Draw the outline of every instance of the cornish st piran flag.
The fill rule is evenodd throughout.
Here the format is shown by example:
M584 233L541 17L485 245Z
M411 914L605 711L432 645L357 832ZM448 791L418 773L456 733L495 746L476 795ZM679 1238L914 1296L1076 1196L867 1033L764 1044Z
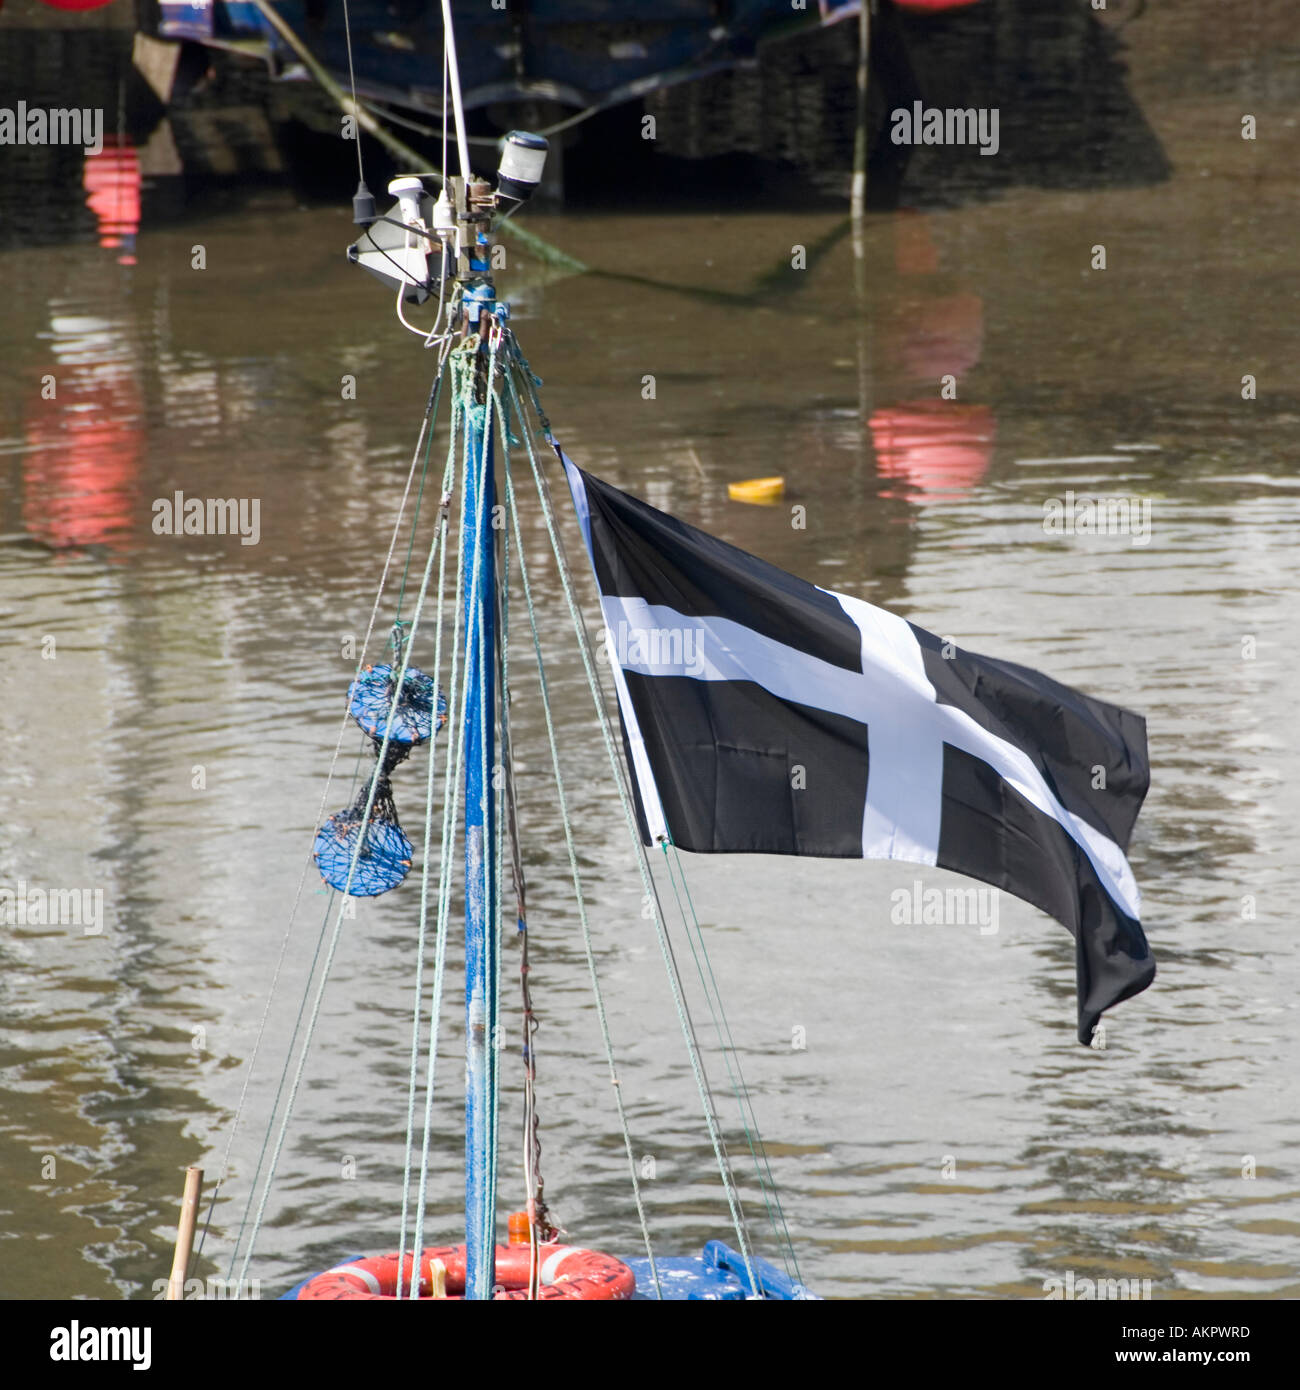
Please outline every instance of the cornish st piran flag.
M812 585L635 499L578 468L560 454L596 576L641 827L646 844L666 838L684 850L891 859L934 865L982 880L1035 905L1065 925L1076 940L1079 1041L1088 1044L1103 1011L1147 987L1156 969L1139 921L1140 898L1125 852L1150 780L1144 719L1086 695L1028 668L962 650L870 603Z

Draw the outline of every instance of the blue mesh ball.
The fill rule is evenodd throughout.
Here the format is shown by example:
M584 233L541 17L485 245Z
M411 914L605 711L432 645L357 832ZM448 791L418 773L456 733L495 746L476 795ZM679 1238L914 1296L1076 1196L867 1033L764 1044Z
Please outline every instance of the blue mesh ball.
M390 742L414 746L428 740L434 730L434 711L436 705L436 728L441 729L446 722L446 701L430 676L411 666L407 671L401 694L394 712ZM349 711L361 728L374 739L381 742L385 736L393 696L394 672L389 664L368 667L349 687Z
M357 807L353 807L335 814L321 828L315 840L314 855L320 873L327 884L354 897L376 896L398 886L410 871L412 852L412 843L394 820L372 817L349 889L348 873L361 829L361 814Z

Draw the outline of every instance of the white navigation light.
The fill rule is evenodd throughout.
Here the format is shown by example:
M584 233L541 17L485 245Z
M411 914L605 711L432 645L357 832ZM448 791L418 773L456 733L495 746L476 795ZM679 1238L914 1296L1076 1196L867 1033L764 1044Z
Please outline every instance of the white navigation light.
M544 137L522 131L512 131L505 137L499 169L498 196L522 202L531 196L541 179L547 157L548 143Z

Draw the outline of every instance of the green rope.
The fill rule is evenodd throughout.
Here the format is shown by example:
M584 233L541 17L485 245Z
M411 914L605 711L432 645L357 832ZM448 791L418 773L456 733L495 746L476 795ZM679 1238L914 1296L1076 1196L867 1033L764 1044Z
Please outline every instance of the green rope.
M669 864L669 877L678 909L695 961L715 1029L719 1034L719 1040L729 1078L740 1109L742 1125L751 1154L754 1158L756 1174L777 1240L781 1242L784 1231L784 1244L789 1253L786 1261L787 1273L791 1273L791 1264L793 1263L795 1278L798 1276L797 1261L776 1193L775 1182L771 1172L753 1111L742 1075L738 1078L732 1073L731 1060L727 1050L727 1045L722 1042L722 1029L725 1028L727 1039L731 1040L730 1028L722 1004L720 991L717 986L699 928L698 919L695 919L696 932L700 937L700 947L708 967L709 978L714 980L712 994L705 979L695 947L672 873L672 868ZM550 423L534 387L542 385L541 378L536 375L515 342L515 357L518 371L527 387L531 404L536 414L544 436L553 447L558 447L551 432ZM678 853L678 871L681 876L682 886L694 918L694 908ZM767 1170L767 1180L765 1184L758 1156L755 1152L756 1145L762 1156L762 1164ZM622 766L620 762L617 769L621 783ZM776 1202L776 1216L772 1212L773 1202ZM745 1120L747 1107L749 1112L749 1121ZM641 848L638 835L636 839L637 847ZM694 1035L694 1026L691 1022L692 1037ZM730 1045L734 1053L734 1041ZM722 1020L719 1025L719 1012ZM737 1060L737 1072L740 1067ZM627 791L624 783L622 789ZM656 891L656 904L658 899Z
M465 486L471 464L476 468L480 484L480 500L484 494L490 443L491 409L495 388L497 343L494 338L489 355L487 404L481 406L473 400L475 365L479 344L466 344L450 354L456 409L462 421L470 418L480 427L484 450L478 460L469 459L469 430L464 431L465 464L462 485L462 540L458 561L458 578L463 583ZM498 1148L496 1089L499 1075L497 1049L493 1048L489 1064L488 1153L489 1187L485 1213L489 1224L494 1221ZM425 1159L422 1163L414 1251L421 1250L427 1197L427 1152L430 1129L436 1042L436 1031L430 1041L430 1062L426 1092ZM466 709L472 674L485 683L488 655L485 642L478 641L478 671L472 673L467 663L460 689L460 732L458 742L456 796L459 791L459 773L463 758ZM450 901L450 870L445 854L440 882L441 892L439 931L440 940L446 935L445 905ZM474 612L477 602L481 565L472 570L468 611ZM495 1006L484 1021L489 1041L497 1037L498 1013ZM489 904L490 922L498 922L499 902L499 882ZM490 768L480 768L485 795L492 795ZM478 1234L485 1244L492 1241L494 1233L490 1227ZM418 1297L418 1281L413 1280L411 1298ZM495 843L487 852L497 853Z
M515 240L539 257L543 262L574 273L585 273L588 268L584 262L546 241L535 233L512 221L503 221L498 224L498 230L504 235Z
M732 1089L740 1111L742 1127L755 1165L755 1172L777 1243L782 1245L787 1272L796 1280L800 1279L797 1258L781 1206L774 1177L753 1109L751 1098L737 1058L733 1072L732 1059L736 1050L718 986L697 917L679 852L674 845L673 851L687 907L683 908L666 845L664 850L669 879L719 1040ZM554 445L550 425L534 387L542 383L521 353L516 351L516 359L545 438ZM692 920L699 945L698 952L690 929Z

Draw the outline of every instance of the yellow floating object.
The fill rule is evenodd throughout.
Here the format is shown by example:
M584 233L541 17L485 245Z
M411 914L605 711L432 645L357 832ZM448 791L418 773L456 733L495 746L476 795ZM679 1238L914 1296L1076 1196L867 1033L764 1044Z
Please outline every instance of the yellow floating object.
M784 494L785 480L783 476L778 476L740 481L727 485L730 499L753 504L771 505L781 500Z

